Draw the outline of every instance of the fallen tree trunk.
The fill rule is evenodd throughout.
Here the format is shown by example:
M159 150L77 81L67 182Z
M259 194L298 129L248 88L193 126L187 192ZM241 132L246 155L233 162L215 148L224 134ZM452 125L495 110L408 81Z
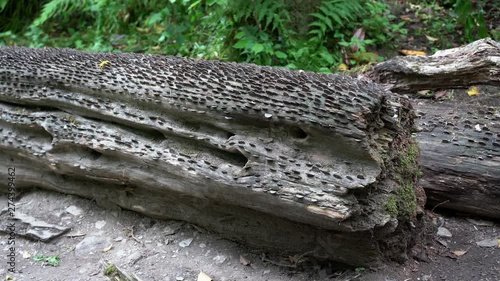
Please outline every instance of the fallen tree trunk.
M476 41L468 45L456 48L439 51L431 56L420 56L398 57L376 65L373 70L367 76L374 81L380 84L384 84L387 89L395 93L404 94L406 93L411 94L421 90L461 88L479 84L500 85L500 43L488 38Z
M500 218L500 44L490 39L483 39L462 47L438 52L431 57L401 57L379 64L367 76L395 92L412 94L415 99L413 103L419 115L416 123L420 130L415 137L421 148L421 164L423 171L423 177L420 183L426 191L429 205L497 219ZM465 90L453 91L447 89L479 84L493 85L480 87L478 95L469 96ZM417 92L423 90L438 90L436 99L418 99Z
M421 148L421 163L424 176L420 182L426 191L430 206L438 205L443 208L453 209L460 212L484 216L496 219L500 218L500 88L496 88L494 93L489 94L485 91L478 96L470 97L463 91L454 95L452 99L446 101L438 102L427 100L417 102L416 109L421 113L417 123L420 128L416 138Z
M155 217L185 220L216 231L226 236L258 247L283 253L305 253L354 265L377 265L386 258L403 260L418 228L417 209L414 186L417 172L416 151L409 133L413 125L413 111L407 99L385 93L373 84L335 75L324 75L263 67L167 57L127 54L96 54L63 49L0 48L0 168L5 171L15 167L15 183L18 188L34 186L87 197L111 208L127 208Z

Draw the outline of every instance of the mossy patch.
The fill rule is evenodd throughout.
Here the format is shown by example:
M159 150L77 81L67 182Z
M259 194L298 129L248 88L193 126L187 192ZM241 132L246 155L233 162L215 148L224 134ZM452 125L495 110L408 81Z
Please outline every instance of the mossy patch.
M397 216L399 212L398 209L398 201L396 197L397 196L392 195L387 201L385 205L385 208L388 213L393 216Z
M385 204L385 208L388 213L394 216L404 216L413 214L417 206L416 201L416 197L413 184L409 183L403 183L399 189L397 189L396 194L392 195Z
M418 159L420 152L418 145L416 143L412 143L405 152L400 155L398 171L405 180L415 180L418 178L422 177L423 174L418 163Z
M113 264L109 264L111 265L108 265L104 271L104 275L106 276L110 276L112 274L116 272L116 266Z
M399 182L399 187L389 198L385 205L385 208L388 213L393 216L407 216L413 214L416 209L417 203L414 184L423 174L418 163L418 159L420 152L418 145L415 143L411 143L404 152L400 153L396 169L399 175L396 182Z

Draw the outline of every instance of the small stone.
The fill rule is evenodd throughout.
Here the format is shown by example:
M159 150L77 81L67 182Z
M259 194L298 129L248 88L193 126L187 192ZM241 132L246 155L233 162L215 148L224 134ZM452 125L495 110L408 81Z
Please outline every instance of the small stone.
M70 207L66 208L66 212L67 212L72 215L76 217L77 216L81 215L83 212L83 210L75 206L68 206Z
M193 238L189 238L184 240L180 242L179 241L179 246L184 248L190 246L193 240Z
M443 227L439 227L438 230L437 235L441 237L450 238L452 237L452 233L447 229Z
M86 256L90 254L91 253L96 253L101 251L106 247L108 247L111 242L109 238L108 237L94 236L88 236L78 243L75 247L75 254L80 257Z
M498 246L500 242L499 241L500 239L485 239L475 243L480 247L494 247Z
M226 256L222 255L218 255L214 257L213 260L214 260L216 264L221 264L225 262L227 258Z
M95 224L95 228L97 229L101 229L106 225L106 221L102 220L101 221L97 221Z

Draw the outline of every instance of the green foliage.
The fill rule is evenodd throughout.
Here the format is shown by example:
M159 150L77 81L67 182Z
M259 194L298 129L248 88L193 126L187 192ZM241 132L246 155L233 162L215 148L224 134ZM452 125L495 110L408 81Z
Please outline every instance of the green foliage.
M33 257L34 262L35 261L40 261L44 262L49 265L56 267L58 267L60 264L60 257L59 255L53 256L47 256L40 254L38 254Z
M10 30L0 33L0 39L4 45L19 44L34 47L46 46L61 47L67 47L97 51L116 51L157 53L217 59L221 59L221 52L227 31L227 21L224 15L228 0L201 0L195 1L181 0L171 0L167 2L151 0L126 0L122 1L104 0L49 0L30 15L31 19L22 32L9 32ZM22 8L22 2L9 1L9 5L13 3L10 12L14 12Z
M43 0L0 0L0 32L6 32L10 31L14 34L21 32L25 27L31 24L36 13L41 9L43 4Z
M367 1L365 4L365 13L362 17L362 26L366 31L369 36L373 40L373 44L377 45L381 45L394 40L399 39L398 37L407 35L408 30L402 27L405 25L405 21L396 22L396 16L390 13L388 5L380 1Z
M229 60L252 62L266 65L285 66L292 69L312 70L329 73L337 66L344 61L346 48L351 53L350 47L356 46L356 53L366 52L367 47L383 44L395 38L397 33L403 33L402 24L391 24L387 16L390 12L388 6L377 1L361 0L318 0L309 2L314 7L291 6L291 1L258 0L252 1L238 0L230 7L232 35L228 38ZM304 33L297 29L291 29L292 23L301 19L293 17L289 11L299 10L309 11L305 25L308 30ZM358 38L353 35L355 30L360 27L369 30L369 38ZM376 27L371 21L363 21L368 18L374 18L378 21ZM381 35L389 32L390 36Z
M237 41L231 46L225 47L235 49L230 51L232 55L231 59L242 61L251 62L263 65L281 65L288 56L283 50L283 40L279 37L291 35L286 27L290 20L290 16L283 1L267 0L258 0L254 1L240 0L236 0L230 8L232 33L237 32L233 38L229 38L229 42Z
M120 1L104 0L0 0L0 45L21 45L33 47L68 47L96 51L123 52L143 52L254 63L330 73L341 64L352 66L383 59L372 49L397 47L398 40L407 34L405 23L392 14L386 0L309 0L306 5L302 1L282 0L124 0ZM428 28L425 35L438 36L445 30L452 37L456 23L464 28L464 37L468 39L485 36L485 20L488 15L481 7L483 0L479 0L471 7L469 0L449 0L449 7L455 7L456 18L441 19L444 9L435 2L422 4L418 13Z
M488 29L487 29L483 10L480 8L474 9L472 4L470 0L458 0L455 5L455 12L457 16L457 23L462 26L463 26L465 39L470 42L480 38L488 37Z
M115 51L156 53L213 59L250 62L264 65L283 66L294 69L302 69L329 73L345 60L345 51L357 53L366 52L368 48L383 44L395 38L391 34L399 32L389 20L389 8L379 1L365 0L310 0L311 7L286 0L170 0L166 2L157 0L125 0L121 1L103 0L45 0L36 3L27 15L32 21L16 25L23 26L22 31L10 28L0 33L0 44L6 45L19 44L34 47L48 46L67 47L97 51ZM28 2L0 0L0 8L4 7L6 12L19 17L18 13ZM352 35L360 27L367 31L367 38L358 38ZM298 14L304 23L299 27L307 32L293 28ZM349 51L355 45L357 50Z
M327 1L322 1L317 12L311 14L315 20L309 24L310 28L309 34L315 35L316 39L324 40L328 31L334 32L340 28L344 27L347 23L356 21L358 15L360 15L363 10L362 1L358 0L352 0L348 1L344 0L331 0Z
M453 46L453 43L466 44L481 38L490 37L496 40L500 40L500 28L487 23L487 17L493 23L500 20L500 15L498 12L500 9L500 1L479 0L475 1L467 0L445 0L441 4L436 1L414 1L418 4L412 6L416 13L417 17L421 19L424 27L416 31L418 35L425 35L433 37L439 40L427 42L439 48L449 48Z

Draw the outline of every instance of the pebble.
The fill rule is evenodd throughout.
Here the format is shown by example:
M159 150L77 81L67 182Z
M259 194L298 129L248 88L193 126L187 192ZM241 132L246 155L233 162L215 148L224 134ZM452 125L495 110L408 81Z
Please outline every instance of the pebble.
M441 237L450 238L452 237L452 233L447 229L443 227L439 227L438 230L437 235Z

